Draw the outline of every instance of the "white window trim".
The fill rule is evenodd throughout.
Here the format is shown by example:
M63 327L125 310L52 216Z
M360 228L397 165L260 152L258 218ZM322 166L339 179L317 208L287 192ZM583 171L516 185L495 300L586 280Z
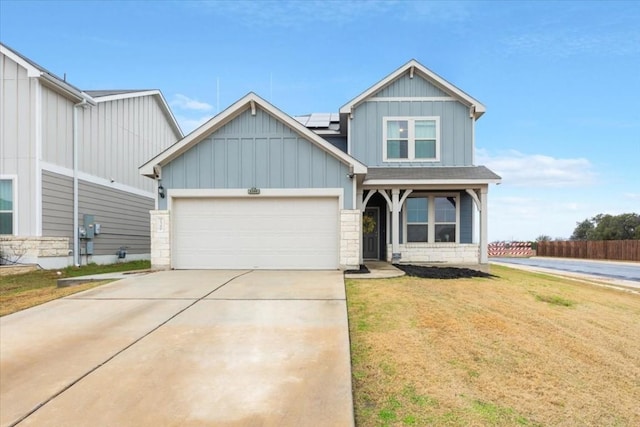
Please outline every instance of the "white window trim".
M403 244L415 245L424 244L451 245L452 243L459 244L460 242L460 193L431 193L413 192L407 200L410 198L428 198L428 212L427 235L427 242L408 242L407 225L408 227L406 201L405 202L402 207L403 223ZM435 242L435 227L436 223L435 218L435 197L454 197L456 201L456 220L455 224L456 228L455 237L455 241L451 242ZM451 224L453 223L440 222L437 224Z
M440 134L440 116L383 116L383 135L382 133L383 142L382 146L383 152L383 162L440 162L440 147L441 143ZM408 159L387 158L387 125L388 121L396 121L399 120L405 120L410 121L408 137ZM430 120L434 121L436 126L435 157L433 158L415 158L415 121L419 120Z
M18 204L17 184L18 176L16 175L6 175L0 174L0 180L11 180L12 182L12 234L8 235L18 236L18 218L17 214Z

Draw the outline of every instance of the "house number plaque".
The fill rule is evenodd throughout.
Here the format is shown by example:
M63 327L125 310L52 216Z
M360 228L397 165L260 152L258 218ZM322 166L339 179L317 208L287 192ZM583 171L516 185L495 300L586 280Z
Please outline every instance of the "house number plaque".
M255 187L252 187L247 190L249 195L256 195L260 194L260 189Z

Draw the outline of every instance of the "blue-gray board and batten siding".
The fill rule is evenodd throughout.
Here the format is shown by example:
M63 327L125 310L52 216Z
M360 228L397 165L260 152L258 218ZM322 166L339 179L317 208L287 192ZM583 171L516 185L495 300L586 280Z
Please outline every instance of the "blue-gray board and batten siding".
M451 100L400 100L370 99L357 106L354 110L351 125L351 155L368 166L406 167L417 166L424 167L435 166L470 166L473 162L473 120L470 116L469 107L451 97ZM440 117L440 162L383 162L383 117L417 117L419 116L433 116ZM449 97L445 93L417 75L412 79L405 75L377 93L373 98Z
M248 109L162 168L162 184L165 189L225 189L272 188L284 189L305 188L344 188L344 209L352 209L353 183L349 176L349 167L260 108L257 108L255 117ZM159 199L159 209L167 209L167 199Z

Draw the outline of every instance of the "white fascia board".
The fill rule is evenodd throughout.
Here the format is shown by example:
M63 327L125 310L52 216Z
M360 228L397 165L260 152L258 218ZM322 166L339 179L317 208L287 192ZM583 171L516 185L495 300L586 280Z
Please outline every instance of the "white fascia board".
M89 95L58 79L45 72L41 72L39 77L40 77L45 85L53 90L70 97L76 101L86 101L89 105L93 106L97 105L96 101Z
M332 145L295 120L252 92L239 100L176 143L139 167L140 174L150 177L154 176L153 167L158 164L162 166L174 159L235 118L249 108L252 102L273 116L287 124L290 128L331 154L339 160L349 165L353 165L354 173L366 173L367 169L364 165Z
M51 87L65 95L70 96L76 100L80 101L84 99L91 105L96 105L92 97L62 80L48 73L44 68L40 68L34 65L24 58L4 45L0 43L0 53L11 59L19 65L27 70L27 76L31 78L40 78Z
M80 171L78 173L78 179L84 181L117 190L153 199L156 194L131 186L115 182L111 182L111 180L103 178ZM73 178L73 169L68 168L46 162L42 162L41 165L42 170Z
M176 133L178 134L178 139L182 138L184 134L166 100L160 90L147 90L145 91L131 92L119 94L103 96L94 98L96 102L100 103L119 100L149 96L156 96L160 101L161 105L168 117L171 125Z
M144 91L130 92L118 94L102 96L96 96L95 99L98 103L117 100L140 97L157 95L160 94L160 90L146 90Z
M374 187L386 187L384 188L398 187L409 188L419 186L441 186L445 185L466 186L472 188L479 185L497 184L501 183L501 179L448 179L430 180L426 179L418 180L393 180L375 179L373 180L366 180L363 182L363 186Z
M19 65L27 70L27 77L40 77L41 73L41 70L31 64L15 53L11 50L4 46L5 45L0 44L0 53L4 55Z
M478 101L424 66L415 60L412 59L380 81L372 86L340 108L339 113L351 113L352 109L407 72L413 67L415 73L426 79L445 91L453 95L460 100L469 105L475 105L475 116L477 120L487 109Z

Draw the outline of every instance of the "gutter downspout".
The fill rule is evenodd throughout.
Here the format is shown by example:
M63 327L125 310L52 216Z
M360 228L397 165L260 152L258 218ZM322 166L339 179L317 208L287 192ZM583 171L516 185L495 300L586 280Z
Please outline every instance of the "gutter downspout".
M78 111L79 108L84 108L90 104L84 98L80 103L74 104L73 111L73 241L73 262L76 267L80 266L79 241L79 202L78 169L79 128Z

